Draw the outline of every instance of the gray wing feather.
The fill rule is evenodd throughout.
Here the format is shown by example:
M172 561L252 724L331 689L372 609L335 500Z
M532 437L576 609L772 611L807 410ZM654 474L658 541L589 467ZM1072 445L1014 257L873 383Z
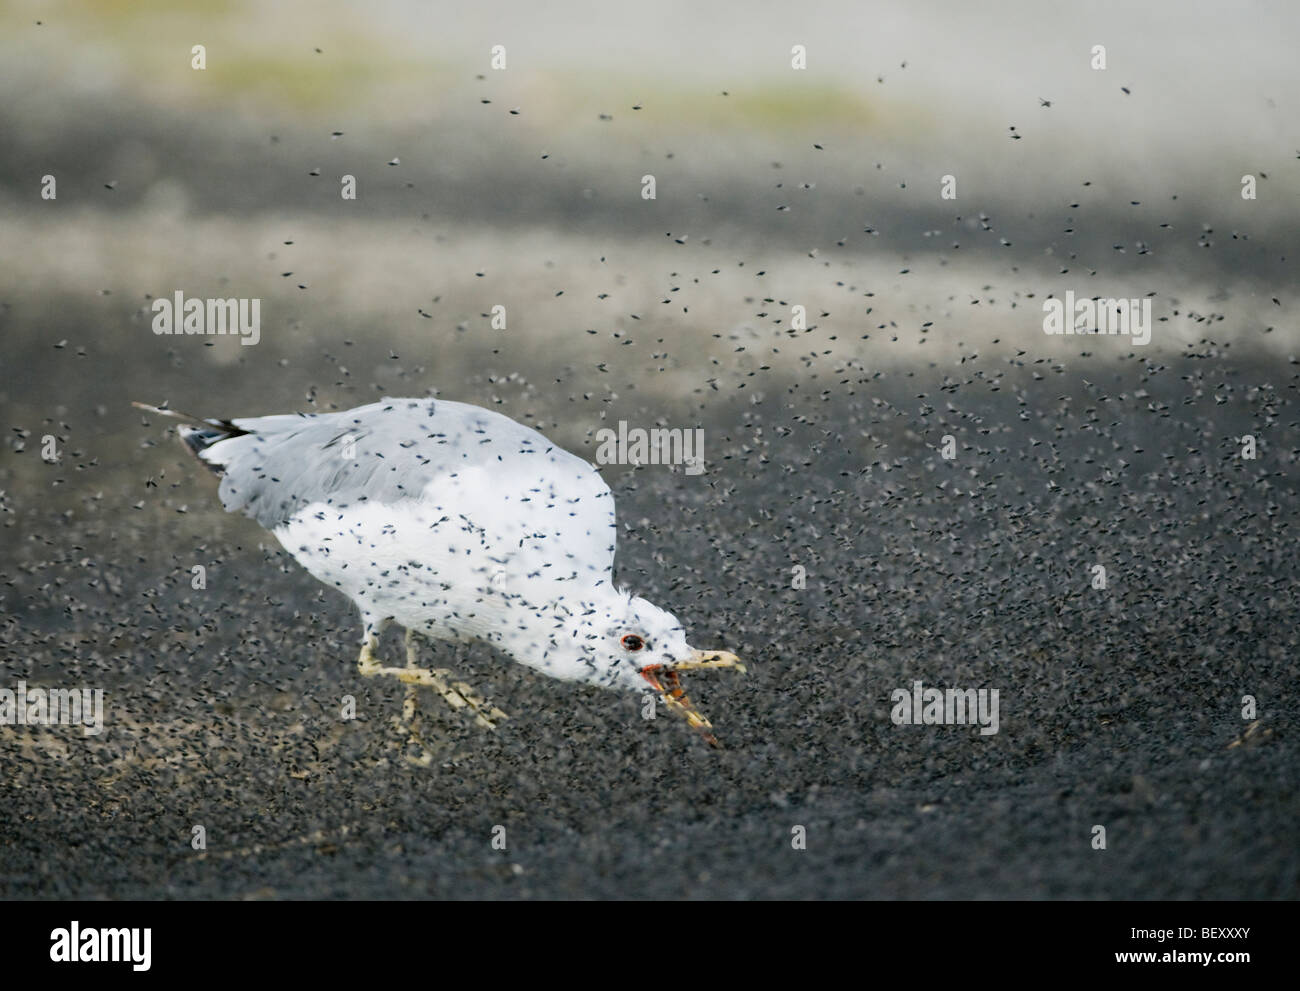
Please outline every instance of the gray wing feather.
M227 511L242 511L272 530L309 505L323 503L341 509L360 502L394 503L404 499L418 499L431 482L464 468L479 467L518 455L532 455L545 460L556 477L568 476L580 480L581 492L600 501L599 512L609 516L596 533L574 533L612 565L615 534L612 494L591 465L562 449L537 432L499 414L470 405L441 399L388 399L344 412L309 415L282 415L232 420L249 433L216 443L200 455L222 471L219 495Z

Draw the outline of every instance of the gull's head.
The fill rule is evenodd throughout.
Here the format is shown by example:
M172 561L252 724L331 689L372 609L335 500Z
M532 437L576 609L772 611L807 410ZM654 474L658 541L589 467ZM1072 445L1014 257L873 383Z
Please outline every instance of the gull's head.
M558 627L565 635L550 640L570 669L560 676L604 686L642 692L651 690L714 744L709 722L697 711L680 686L678 671L723 667L745 671L737 656L728 652L699 650L688 645L684 627L676 616L644 599L612 588L578 604L561 603Z

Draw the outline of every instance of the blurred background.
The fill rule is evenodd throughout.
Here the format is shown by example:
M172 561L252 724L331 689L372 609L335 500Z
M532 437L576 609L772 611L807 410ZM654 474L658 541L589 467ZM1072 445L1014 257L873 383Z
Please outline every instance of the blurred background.
M686 394L714 376L744 376L760 363L793 375L812 346L770 354L798 301L817 317L811 342L836 335L835 358L876 365L999 338L1041 352L1053 344L1042 337L1040 301L1049 292L1154 297L1158 347L1179 351L1215 323L1216 338L1290 354L1294 301L1285 290L1297 235L1296 34L1300 13L1293 5L1188 3L999 4L990 12L959 3L669 3L642 12L601 3L452 5L416 3L6 3L0 13L0 180L6 341L64 340L103 370L182 362L187 372L151 382L229 390L235 361L252 370L287 356L268 410L331 387L305 360L347 338L363 349L348 364L356 389L394 380L387 349L426 368L421 384L441 389L487 368L541 382L563 365L590 377L588 388ZM266 342L259 351L151 338L144 312L151 298L179 289L191 295L262 297ZM488 333L491 305L507 306L509 331ZM42 175L57 177L57 201L40 199ZM341 175L357 177L357 200L340 198ZM1257 176L1258 199L1241 199L1244 174ZM657 199L641 199L642 175L656 176ZM806 46L807 70L791 69L793 45ZM955 177L957 199L940 199L942 176ZM1106 46L1106 70L1091 69L1093 45ZM193 45L205 45L207 69L191 69ZM506 70L490 68L494 45L505 46Z
M1241 734L1240 692L1295 685L1295 259L1300 256L1300 5L1277 2L824 2L304 3L9 0L0 5L0 491L6 676L108 686L115 732L92 743L37 730L6 734L10 819L9 891L123 895L624 895L1265 897L1296 889L1294 759L1197 778ZM546 683L479 650L459 659L526 717L503 743L452 733L459 785L364 774L387 757L346 735L327 711L342 690L397 696L353 678L354 617L248 521L221 513L213 483L132 399L223 417L346 408L387 395L430 395L494 406L591 459L602 424L705 428L706 475L605 466L621 510L619 578L684 616L695 637L761 659L749 688L714 681L697 688L744 757L714 768L665 727L622 750L632 704ZM900 738L882 699L912 679L1023 690L1002 734L979 750L931 734ZM1153 342L1045 336L1042 299L1063 294L1153 299ZM261 298L261 342L152 333L152 300L185 296ZM460 867L480 828L541 807L551 867ZM228 848L280 850L222 877L175 853L164 884L152 864L199 808L224 822ZM833 855L755 868L756 836L787 835L791 811L841 832ZM342 779L409 849L351 849L337 834ZM1104 868L1060 839L1097 821L1099 807L1136 820L1126 852ZM619 858L658 827L697 844L680 873ZM96 881L59 887L38 853L110 848ZM1065 591L1102 554L1127 578L1103 609ZM647 767L684 767L709 793L666 795ZM591 783L586 798L547 789L556 772ZM1247 431L1271 452L1255 465L1235 457ZM211 566L217 594L190 589L193 562ZM788 588L792 562L820 577L799 597ZM324 778L319 809L285 796ZM950 432L965 452L954 466L935 453ZM321 867L324 845L355 861ZM39 456L45 435L58 440L56 464Z
M601 3L455 5L415 3L7 3L0 7L0 252L0 320L9 368L2 399L27 422L51 412L50 380L112 377L96 394L116 434L125 398L192 400L202 414L256 413L360 401L377 392L441 390L475 402L538 389L532 408L563 402L565 442L587 444L601 417L635 393L655 417L687 415L690 395L799 378L806 369L950 359L980 345L1046 355L1075 354L1077 341L1043 336L1041 302L1050 293L1151 298L1159 327L1150 351L1179 353L1205 336L1270 357L1295 353L1291 264L1300 232L1294 5L1188 3L1000 4L990 13L962 3L669 3L641 12ZM149 303L180 290L189 295L262 298L263 343L153 337ZM812 330L790 333L792 305L805 306ZM492 306L506 306L507 330L491 329ZM342 175L356 176L357 199L340 197ZM41 199L43 175L56 177L57 200ZM805 46L807 69L791 69L793 45ZM656 177L656 200L642 199L642 175ZM1256 176L1257 200L1240 196L1245 174ZM940 199L942 177L954 177L956 200ZM205 46L206 69L192 69L194 45ZM1093 45L1105 45L1105 70L1093 69ZM504 46L506 69L491 68L496 45Z

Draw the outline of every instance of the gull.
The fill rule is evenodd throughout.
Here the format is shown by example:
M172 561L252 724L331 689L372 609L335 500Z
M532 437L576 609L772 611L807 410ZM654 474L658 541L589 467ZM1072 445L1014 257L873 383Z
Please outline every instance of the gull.
M472 711L477 725L492 730L505 715L443 669L419 668L416 636L444 642L486 642L525 666L557 679L637 692L652 688L668 709L680 715L712 746L718 745L710 724L681 688L679 672L715 668L746 670L735 653L691 648L676 616L612 583L616 538L614 498L594 466L535 431L501 414L468 404L435 398L387 398L343 412L210 419L139 403L135 407L180 421L179 438L220 479L218 495L225 510L243 512L269 531L310 574L346 595L360 610L363 630L358 669L362 677L392 676L407 686L401 723L415 744L416 686L428 686L454 708ZM385 666L377 656L380 636L390 623L406 628L406 667ZM428 764L428 752L411 761Z

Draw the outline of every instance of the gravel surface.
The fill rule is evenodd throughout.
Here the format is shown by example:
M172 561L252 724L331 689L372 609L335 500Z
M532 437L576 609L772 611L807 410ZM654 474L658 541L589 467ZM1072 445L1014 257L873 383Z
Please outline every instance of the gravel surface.
M58 466L40 463L33 438L10 461L3 572L6 652L30 684L103 686L109 707L104 734L86 738L78 727L8 728L0 738L0 874L7 897L593 897L1264 898L1296 895L1298 858L1294 692L1298 671L1294 365L1239 363L1208 343L1198 353L1156 364L1136 357L1058 363L977 359L955 368L911 368L839 377L826 391L769 381L759 402L702 389L693 410L706 432L707 473L694 477L660 467L606 468L621 514L617 578L684 617L694 642L735 648L750 664L749 677L695 675L686 681L726 746L712 752L676 719L642 720L638 698L551 682L480 648L433 651L514 717L494 734L426 700L434 768L408 767L389 719L401 709L401 688L355 675L356 617L346 600L315 582L251 522L215 511L214 483L154 421L147 426L115 399L149 381L69 380L63 423L79 440ZM890 693L919 679L927 686L999 689L1000 730L893 724ZM188 405L219 414L269 411L249 398L195 396ZM36 384L76 359L51 349ZM1260 457L1242 460L1236 437L1254 431ZM192 564L207 567L207 589L191 589ZM356 696L358 719L340 719L343 696ZM1257 720L1242 719L1243 695L1257 699ZM957 458L941 458L942 435L955 436ZM191 848L193 826L205 827L206 851ZM1094 564L1107 568L1107 588L1093 589ZM1106 827L1107 849L1092 849L1095 825ZM807 568L806 588L792 588L795 564ZM806 849L794 849L794 826L806 827Z

